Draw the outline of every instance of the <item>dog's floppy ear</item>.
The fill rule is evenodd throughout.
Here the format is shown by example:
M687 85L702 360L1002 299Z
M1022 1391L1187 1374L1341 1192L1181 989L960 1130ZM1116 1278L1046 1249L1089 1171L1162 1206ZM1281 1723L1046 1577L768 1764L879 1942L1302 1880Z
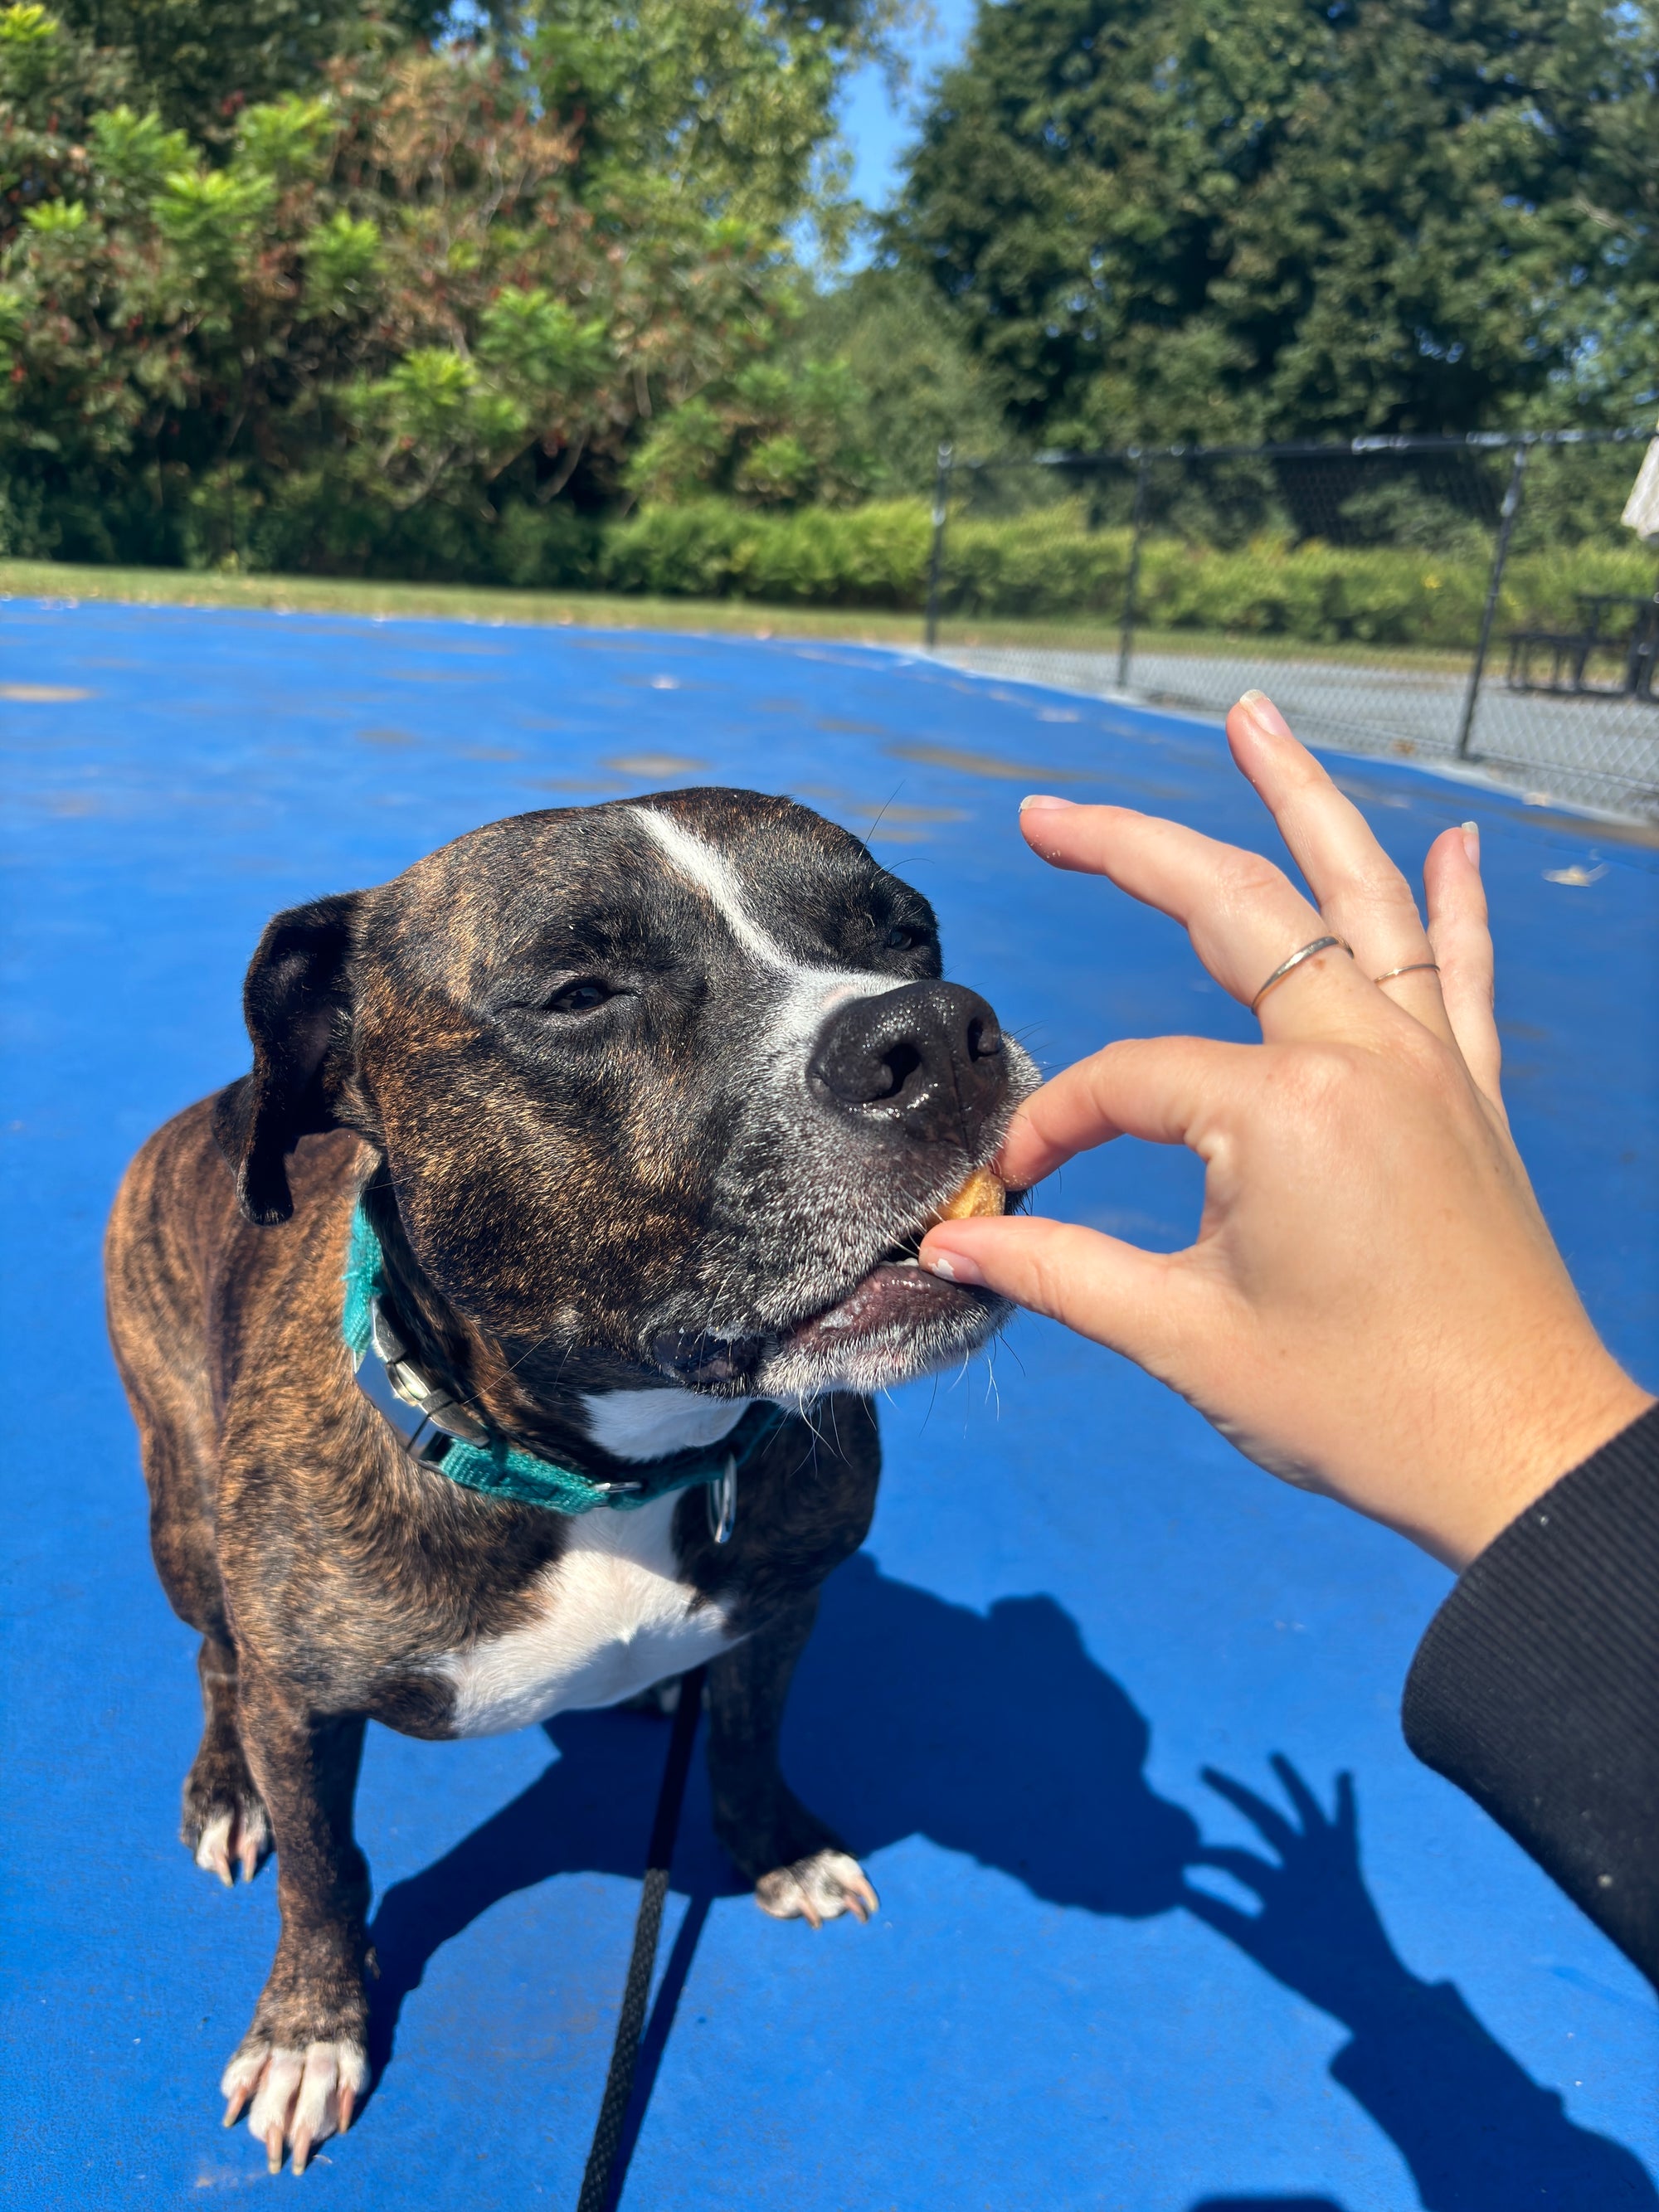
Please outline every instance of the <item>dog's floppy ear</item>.
M249 1220L263 1227L286 1221L294 1210L284 1162L301 1136L338 1127L324 1081L325 1055L350 1005L347 970L359 894L344 894L319 899L278 915L268 924L247 972L244 994L245 1019L253 1045L254 1069L221 1093L214 1107L214 1134L234 1171L240 1209Z

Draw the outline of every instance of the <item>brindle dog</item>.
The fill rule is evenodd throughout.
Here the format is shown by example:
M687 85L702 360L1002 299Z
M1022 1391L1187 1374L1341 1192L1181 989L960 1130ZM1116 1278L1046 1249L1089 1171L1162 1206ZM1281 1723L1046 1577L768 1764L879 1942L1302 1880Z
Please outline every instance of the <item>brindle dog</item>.
M782 1705L825 1576L866 1534L879 1465L871 1390L963 1358L1000 1323L999 1302L919 1270L914 1240L935 1208L993 1152L1035 1073L981 998L944 981L933 913L850 836L786 799L710 788L507 819L461 837L380 888L317 900L270 923L246 977L253 1073L168 1122L137 1155L116 1201L106 1253L112 1336L141 1437L157 1568L174 1609L199 1632L205 1731L184 1787L183 1840L227 1884L276 1850L282 1929L273 1969L222 2086L278 2166L347 2124L365 2083L368 1866L353 1838L353 1796L368 1718L428 1738L521 1726L569 1707L615 1704L710 1657L708 1755L719 1836L768 1912L817 1922L876 1902L859 1865L783 1782L777 1760ZM717 1543L704 1487L573 1516L465 1488L411 1449L357 1385L343 1333L343 1273L359 1203L384 1248L384 1304L418 1369L489 1436L604 1482L637 1480L666 1455L718 1443L763 1399L787 1416L741 1471L734 1531Z

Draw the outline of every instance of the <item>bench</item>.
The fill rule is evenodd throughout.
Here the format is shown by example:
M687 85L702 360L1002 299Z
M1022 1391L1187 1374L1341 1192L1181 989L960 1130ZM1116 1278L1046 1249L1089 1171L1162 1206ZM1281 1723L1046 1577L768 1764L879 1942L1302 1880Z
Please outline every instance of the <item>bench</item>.
M1656 659L1659 657L1659 592L1648 598L1617 593L1575 593L1581 626L1572 631L1531 628L1510 634L1507 686L1512 690L1576 696L1632 697L1656 704L1654 684ZM1622 664L1618 681L1596 680L1590 672L1592 659L1618 655ZM1547 653L1550 659L1548 678L1540 677L1534 664Z

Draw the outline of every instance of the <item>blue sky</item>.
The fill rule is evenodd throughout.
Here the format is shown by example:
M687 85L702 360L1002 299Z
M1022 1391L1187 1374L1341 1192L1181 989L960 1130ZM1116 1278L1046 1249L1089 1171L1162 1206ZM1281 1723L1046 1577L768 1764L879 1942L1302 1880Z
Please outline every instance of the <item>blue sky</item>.
M873 210L884 206L896 182L898 155L911 135L911 112L932 72L959 54L972 23L975 0L933 0L933 23L927 30L911 30L906 40L914 64L912 83L896 108L888 97L878 71L870 67L852 78L843 109L843 131L854 155L854 191Z

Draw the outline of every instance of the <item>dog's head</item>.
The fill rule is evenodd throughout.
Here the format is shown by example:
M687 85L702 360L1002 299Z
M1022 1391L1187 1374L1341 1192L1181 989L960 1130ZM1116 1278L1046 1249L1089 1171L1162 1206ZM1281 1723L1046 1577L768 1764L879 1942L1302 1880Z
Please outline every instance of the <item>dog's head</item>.
M246 1000L255 1071L222 1097L216 1124L250 1218L271 1224L292 1210L283 1161L302 1133L347 1126L381 1151L401 1229L426 1279L462 1316L505 1346L522 1376L614 1389L668 1382L721 1396L808 1400L831 1388L872 1389L940 1366L982 1344L1005 1316L1000 1300L928 1276L914 1264L915 1239L936 1207L991 1156L1036 1071L982 998L944 980L933 909L851 836L787 799L704 788L506 819L459 838L377 890L320 900L273 920L250 969Z

